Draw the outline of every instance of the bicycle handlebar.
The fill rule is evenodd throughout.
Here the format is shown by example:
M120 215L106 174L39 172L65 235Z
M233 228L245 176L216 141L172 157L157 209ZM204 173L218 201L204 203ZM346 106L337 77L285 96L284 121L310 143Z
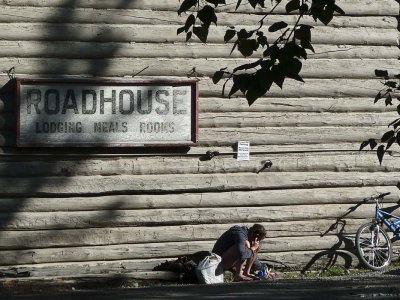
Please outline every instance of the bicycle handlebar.
M383 199L386 196L391 194L391 192L387 192L385 193L381 193L377 195L374 195L370 197L365 199L366 201L371 200L375 200L375 201L379 199Z

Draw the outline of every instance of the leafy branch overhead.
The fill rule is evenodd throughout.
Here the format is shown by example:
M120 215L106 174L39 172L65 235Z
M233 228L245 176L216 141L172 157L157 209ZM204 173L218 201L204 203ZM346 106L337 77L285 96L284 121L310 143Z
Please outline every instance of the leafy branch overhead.
M383 134L380 140L376 141L376 139L371 138L367 140L362 142L360 146L360 151L369 145L371 150L375 149L377 146L377 154L380 164L382 164L383 158L386 152L388 152L391 146L396 142L400 147L400 117L396 117L388 126L389 130ZM400 74L394 75L393 78L390 78L387 70L375 70L375 75L383 79L382 83L383 87L378 93L374 99L374 103L383 102L385 103L385 106L392 106L393 104L394 95L397 94L398 95L400 91ZM400 97L396 97L399 102L397 106L397 115L400 115Z
M228 27L223 38L225 43L233 43L231 52L238 51L245 57L250 57L256 53L263 53L253 62L241 65L230 71L224 68L215 72L212 79L215 84L221 80L225 80L223 87L223 95L228 82L232 80L232 85L228 94L229 97L240 90L245 95L249 105L268 92L274 83L282 88L286 77L299 81L304 82L300 74L302 67L302 60L307 58L307 50L314 52L312 44L311 34L313 27L299 22L306 15L312 16L315 21L319 21L326 25L330 22L335 14L346 14L343 10L335 4L335 0L291 0L286 3L285 9L287 14L294 14L298 16L294 25L290 26L284 21L275 22L266 30L264 22L267 17L274 12L277 7L282 4L282 0L271 0L271 7L267 9L264 0L247 0L248 4L254 9L261 8L262 14L256 14L261 17L254 29L238 28L234 26ZM186 33L186 41L190 40L195 36L202 42L206 44L211 24L217 25L218 19L216 12L217 6L226 6L225 0L183 0L178 10L178 15L188 14L185 24L177 30L177 34ZM279 37L272 41L268 37L269 33L280 32ZM235 12L243 5L242 0L236 0Z

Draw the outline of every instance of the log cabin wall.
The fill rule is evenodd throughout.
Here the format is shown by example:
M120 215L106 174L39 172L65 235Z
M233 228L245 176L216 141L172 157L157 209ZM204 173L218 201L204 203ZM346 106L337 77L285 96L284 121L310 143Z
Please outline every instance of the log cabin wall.
M312 31L315 54L311 53L303 68L304 84L287 79L282 90L276 87L250 107L240 93L230 100L221 96L221 85L214 85L210 78L214 71L226 66L231 69L245 61L236 51L229 55L232 45L222 43L227 25L256 26L258 20L250 6L232 14L236 0L220 10L218 27L212 27L207 45L195 41L185 43L185 36L175 34L186 18L177 16L178 0L141 0L3 0L0 5L0 58L1 72L0 128L0 273L15 267L19 271L29 271L32 276L65 276L146 272L167 259L211 249L217 237L233 224L263 223L269 232L260 257L279 266L279 262L296 269L320 268L332 262L349 267L358 266L352 244L357 227L373 214L373 206L361 203L363 198L377 192L391 191L389 202L397 202L400 158L387 154L381 167L373 151L357 152L361 142L370 137L379 138L396 115L396 107L372 104L381 84L374 74L375 68L399 73L398 27L399 5L395 0L337 0L347 16L336 16L328 27L308 19L304 21L316 27ZM199 81L199 145L182 152L166 149L44 148L16 148L15 89L12 76L27 78L98 78L183 79L197 77ZM238 140L251 141L250 161L236 161L235 146ZM284 16L284 5L266 20L269 24L282 19L293 25L296 16ZM203 156L209 150L220 154L209 160ZM268 159L274 164L271 168L260 170Z

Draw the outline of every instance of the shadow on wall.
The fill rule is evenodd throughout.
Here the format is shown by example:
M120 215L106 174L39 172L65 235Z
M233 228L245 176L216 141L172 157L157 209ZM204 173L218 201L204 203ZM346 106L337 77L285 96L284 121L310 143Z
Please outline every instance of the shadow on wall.
M37 163L41 160L54 161L73 159L74 161L87 159L89 154L95 154L106 151L110 153L120 153L121 149L116 150L111 148L105 150L101 148L67 148L63 147L50 149L44 148L26 148L20 149L16 148L16 81L13 77L0 89L0 97L3 102L4 106L0 114L0 118L3 135L2 148L3 153L0 157L0 181L3 181L3 187L10 181L24 188L16 193L10 193L3 189L0 195L0 206L3 208L0 217L0 249L14 250L6 248L8 231L16 229L15 224L24 223L25 215L19 219L19 213L30 198L43 196L38 191L46 184L45 177L37 178L28 172L22 175L15 175L14 168L24 168L34 159ZM44 37L50 36L49 40L41 41L43 48L52 43L51 37L57 36L61 37L68 36L74 41L71 46L74 53L79 53L82 48L86 54L91 47L95 50L96 44L101 43L98 36L110 35L111 33L107 24L99 24L94 27L92 35L93 44L79 41L87 39L82 37L79 28L79 24L74 24L74 7L81 1L75 0L68 0L60 9L55 8L54 16L48 19L47 34L43 34ZM94 76L105 74L110 65L110 60L118 50L118 43L108 43L105 56L95 60L83 59L87 66L87 75ZM46 78L54 76L60 77L70 74L70 67L68 59L58 59L50 66L56 65L57 75L52 67L46 65L36 72L34 76ZM58 174L58 184L63 185L69 183L69 175L60 173L56 164L47 163L46 166L48 174ZM96 219L101 218L105 220L110 220L115 217L113 210L119 210L121 203L117 200L104 209L103 213L97 215ZM113 8L126 9L133 0L113 0ZM61 224L58 228L52 228L45 233L50 236L58 236L57 230L63 229ZM69 159L65 154L76 154L83 154ZM38 58L46 58L51 61L45 52ZM60 15L64 26L57 26L60 22ZM133 153L132 149L124 149L125 152ZM53 154L50 156L43 156L37 157L41 154ZM21 249L28 246L21 244ZM33 235L34 231L26 234ZM13 66L7 66L11 70Z
M355 244L355 235L350 235L346 234L346 222L345 217L367 202L367 200L363 200L350 208L339 217L336 220L325 232L319 236L323 237L334 231L339 232L335 234L339 241L330 248L330 249L322 251L315 255L306 265L301 272L304 273L317 267L323 271L337 265L343 266L344 268L348 269L352 267L357 267L359 263L357 259L357 265L354 266L353 257L357 255ZM391 213L400 207L400 203L394 206L386 207L384 210Z

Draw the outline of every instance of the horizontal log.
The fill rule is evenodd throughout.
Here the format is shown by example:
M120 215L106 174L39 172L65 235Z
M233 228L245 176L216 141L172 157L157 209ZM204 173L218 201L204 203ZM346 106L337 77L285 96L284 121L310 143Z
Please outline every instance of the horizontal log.
M217 113L240 112L260 112L265 113L272 112L276 113L283 112L316 112L321 113L325 112L338 113L353 113L390 112L395 112L396 106L387 106L382 103L378 103L374 104L374 98L351 98L349 97L341 98L268 98L262 97L250 106L245 98L233 98L227 99L210 97L212 98L199 98L199 106L200 116L204 113Z
M374 186L380 185L385 186L397 185L396 177L398 172L387 173L383 172L366 173L358 172L281 172L277 173L262 173L256 174L250 173L214 174L178 174L174 176L168 175L123 175L109 176L43 177L39 178L35 177L16 178L10 177L0 177L0 184L2 196L49 196L97 195L119 193L157 193L180 192L209 192L269 189L309 188L328 187L351 187Z
M176 11L164 11L136 9L104 9L70 8L61 7L57 8L51 7L29 7L7 6L0 6L3 12L0 18L0 22L17 22L36 23L40 22L49 23L81 23L104 24L172 24L183 25L186 18L185 16L179 16ZM352 27L397 28L397 22L395 17L383 16L376 17L374 16L335 16L328 26L339 27ZM217 14L218 20L218 26L235 26L248 25L259 26L259 20L261 17L257 15L234 13L220 12ZM283 21L291 25L295 24L298 17L295 15L271 15L263 21L263 25L270 25L276 22ZM320 21L316 22L311 16L304 16L301 23L310 26L323 25Z
M377 126L375 127L342 127L340 131L333 127L323 127L319 128L311 127L290 127L238 128L201 128L199 145L203 147L228 146L233 146L240 140L248 140L253 145L271 145L269 144L281 145L306 142L310 144L322 142L327 143L351 143L360 142L369 138L374 138L378 139L388 130L383 127ZM0 146L15 146L15 134L10 132L3 132L0 136ZM60 140L58 145L63 146Z
M23 178L9 177L0 177L0 188L2 197L13 196L28 196L32 197L43 196L56 196L92 195L134 193L202 192L238 191L243 190L304 188L378 186L376 185L388 186L397 185L396 177L398 172L387 173L383 172L366 173L360 172L281 172L277 173L258 173L206 174L178 174L174 176L168 175L121 175L111 176L39 177L27 177Z
M371 107L378 106L373 104L373 100L379 91L384 87L378 78L376 79L306 79L305 83L289 79L285 81L282 89L275 85L273 85L266 95L270 98L296 98L298 101L301 98L343 98L347 99L352 98L370 98ZM201 99L211 97L213 98L222 97L223 83L222 81L215 85L209 77L203 77L199 82L199 91ZM180 80L187 79L187 77L159 76L144 76L132 77L131 75L128 77L107 77L101 79L122 80L148 80ZM31 79L44 77L40 73L31 74L17 73L17 77ZM0 85L9 84L10 80L4 73L0 75ZM226 86L224 97L227 97L229 91L232 84L230 81ZM63 78L64 80L68 78L77 78L73 76L64 77L60 74L56 74L53 78ZM239 92L231 97L243 97L243 93ZM82 75L79 78L88 78ZM232 100L224 99L228 102ZM396 93L393 97L397 97ZM7 100L12 102L12 99ZM340 101L340 99L335 100Z
M122 57L127 58L159 58L163 57L172 58L211 58L215 57L230 58L244 58L238 50L231 53L232 45L228 44L171 43L119 43L73 42L53 41L49 42L29 41L0 41L0 55L3 57L41 57L45 58L49 57L62 58L118 58ZM398 48L394 46L374 46L352 45L330 45L314 44L315 53L308 51L308 58L343 59L392 59L398 56ZM253 56L260 55L261 51Z
M95 74L98 76L123 76L129 74L134 74L139 72L143 76L179 76L184 77L189 75L194 71L196 76L207 77L212 77L215 71L226 67L229 71L241 65L247 64L255 61L255 59L214 59L210 58L202 59L180 59L152 58L130 59L126 58L98 59L55 59L27 58L0 58L0 65L13 66L18 72L28 74L37 73L45 75L67 73L71 75L90 74ZM375 69L389 69L390 77L397 74L395 70L391 71L392 66L398 62L397 58L395 59L351 59L331 60L321 59L315 60L311 59L304 62L301 72L302 78L319 78L323 79L332 78L376 79Z
M81 247L88 246L92 247L97 246L117 246L123 244L144 244L151 243L202 242L216 241L220 235L235 224L203 224L199 225L163 226L143 227L145 226L135 227L95 228L77 229L64 229L42 230L18 231L1 231L0 251L10 250L15 251L19 250L30 251L34 255L39 249L56 248L55 251L61 247L66 248ZM336 236L345 234L353 236L360 226L368 221L368 219L350 219L345 216L338 219L307 220L299 221L263 223L267 231L267 239L264 251L272 251L269 243L277 238L284 240L293 238L302 239L307 239L311 235L316 235L323 237L332 235ZM284 251L284 249L277 250L276 247L274 251ZM6 259L7 255L0 255Z
M153 0L117 1L114 2L93 0L76 0L72 3L67 0L4 0L3 5L6 6L25 6L48 7L62 7L106 9L134 9L157 10L166 10L177 11L179 7L179 3L174 0L165 0L163 1ZM396 15L398 11L398 5L395 1L387 0L382 0L378 3L365 0L337 0L336 3L349 15ZM234 11L237 1L230 0L227 1L227 5L219 7L219 10L224 11ZM279 5L275 11L275 13L282 14L286 13L285 7L288 0L285 0ZM249 5L242 4L238 11L249 13L254 12L254 9ZM266 11L270 10L272 4L267 3ZM259 12L263 11L261 8L257 7L256 11Z
M0 228L7 230L35 230L109 227L134 226L164 226L212 223L216 224L229 223L240 223L275 222L341 218L363 218L372 217L374 213L373 204L365 204L361 205L338 204L314 205L279 206L249 207L193 208L171 209L125 210L118 210L118 207L113 207L113 210L105 211L63 212L28 212L0 213Z
M13 212L26 212L89 211L106 211L114 209L125 210L142 209L183 208L197 208L218 207L273 206L286 205L290 203L294 205L345 204L358 204L371 195L384 192L391 192L392 194L384 199L390 203L396 203L399 199L399 194L398 189L394 186L376 186L374 187L353 187L298 189L259 191L241 191L210 193L206 192L202 193L191 193L156 195L158 194L142 195L124 195L93 197L46 198L0 198L0 211L5 213L9 212L10 217Z
M54 263L34 264L16 265L0 267L0 272L8 271L11 269L18 272L29 272L31 277L64 276L62 277L89 274L109 274L111 275L129 273L141 271L150 271L155 267L166 261L166 259L145 259L143 260L128 260L106 261L80 262ZM313 270L332 265L339 266L354 267L359 264L358 260L354 253L344 250L333 250L328 251L309 251L289 252L271 253L260 256L261 260L280 268L287 267L296 270ZM332 262L332 254L335 258L335 263Z
M323 140L326 143L334 143L364 141L368 138L374 138L379 139L388 130L383 127L377 126L375 127L343 127L339 129L336 127L264 127L244 128L202 128L199 130L200 134L200 140L199 142L201 146L213 146L232 145L241 140L246 140L255 145L282 144L289 144L305 142L306 143L318 143Z
M198 225L135 227L94 228L78 229L30 230L31 231L1 231L0 250L21 250L51 248L70 247L99 246L105 246L125 244L164 243L176 242L213 241L215 242L222 233L235 224L204 224ZM282 239L295 237L302 238L313 235L324 236L343 234L354 234L360 226L369 221L365 219L350 219L345 216L339 219L327 219L309 220L285 222L277 222L263 223L267 231L267 245L265 249L270 251L269 241L278 238ZM245 224L250 227L253 224ZM8 257L4 255L4 260Z
M260 127L234 128L230 127L222 128L202 128L198 131L200 132L199 145L203 147L208 147L227 146L235 147L237 141L244 140L250 141L251 145L287 145L295 143L316 144L321 143L355 143L363 141L369 138L380 139L383 134L388 130L384 126L366 127L343 127L339 129L333 126L331 127ZM14 133L4 131L0 136L0 146L14 147L16 138ZM59 147L63 146L62 141L58 140ZM109 142L105 141L106 145ZM95 140L99 143L101 141Z
M215 241L191 241L187 242L148 243L144 244L124 244L107 246L73 247L4 251L0 251L0 266L11 265L64 262L74 262L78 261L83 262L89 261L137 259L147 259L169 257L176 257L189 255L203 251L211 251ZM354 249L354 236L348 237L329 235L331 236L315 236L284 238L269 238L261 243L261 253L267 252L269 253L287 251L301 251L326 250L335 247L335 249Z
M287 97L291 98L314 97L325 97L329 98L336 97L364 97L362 98L369 97L374 99L377 94L383 87L380 81L376 79L322 79L306 79L305 83L289 79L284 82L282 90L277 85L272 85L271 89L267 92L268 97ZM199 82L200 97L221 97L224 83L222 80L217 84L212 83L211 79L205 78ZM229 82L225 88L225 96L226 98L233 83ZM240 91L232 96L244 96Z
M224 112L222 113L201 113L199 116L199 126L203 128L216 127L287 127L285 126L306 127L335 126L339 127L356 126L383 126L388 125L397 118L396 114L392 112L388 113L373 114L359 113L348 113L344 114L340 113L295 113L287 112L283 113L275 112L271 113L265 112Z
M373 98L305 98L260 98L250 106L245 98L216 98L212 97L208 98L201 97L199 100L199 117L202 118L208 113L219 113L250 112L252 113L257 112L266 114L272 112L271 116L278 116L283 113L296 113L300 112L305 113L309 112L314 113L355 113L360 116L363 112L367 118L371 113L387 112L391 112L393 116L396 114L396 105L388 106L384 105L383 100L375 104ZM16 95L11 94L7 95L0 95L0 110L4 119L4 123L9 123L11 118L14 125L15 111L15 105L11 103L10 99L15 99ZM347 116L351 114L346 114L342 116Z
M380 165L375 153L371 151L359 153L355 148L354 152L346 153L327 152L291 154L269 154L267 158L264 154L251 154L250 161L238 161L232 157L233 153L226 155L220 154L211 160L202 159L196 156L177 157L173 156L163 157L151 157L143 158L139 157L107 159L103 160L88 157L65 160L50 157L46 160L33 155L30 160L17 161L17 159L8 161L0 161L0 169L3 177L12 177L71 176L86 176L139 175L174 174L195 174L238 173L246 172L255 173L262 171L269 173L274 172L296 172L315 171L346 172L350 171L359 172L396 172L400 171L400 163L396 157L389 156L385 157L384 164ZM272 168L262 169L267 159L273 162Z
M35 23L31 24L21 23L0 23L0 39L17 41L21 40L38 41L55 41L110 42L145 42L160 43L186 42L186 35L177 35L176 33L179 26L175 25L132 25L128 24L120 25L111 25L65 24L55 24ZM314 44L330 44L369 45L378 45L397 46L397 30L393 29L385 29L377 28L372 31L368 28L336 28L321 26L316 26L312 31ZM210 31L207 39L208 43L224 43L223 38L227 27L217 27ZM273 32L269 35L271 41L279 37L279 33ZM249 29L254 29L252 28L243 27Z
M382 113L373 113L359 112L342 114L334 112L334 107L331 112L278 112L240 111L240 106L237 112L201 112L198 117L199 124L199 128L237 127L314 127L331 126L344 127L361 126L365 127L372 126L387 126L398 117L394 111ZM10 113L4 113L0 115L0 130L7 131L11 131L16 130L16 119L15 112ZM301 99L298 104L301 105ZM379 105L374 106L369 104L374 107L378 107Z

